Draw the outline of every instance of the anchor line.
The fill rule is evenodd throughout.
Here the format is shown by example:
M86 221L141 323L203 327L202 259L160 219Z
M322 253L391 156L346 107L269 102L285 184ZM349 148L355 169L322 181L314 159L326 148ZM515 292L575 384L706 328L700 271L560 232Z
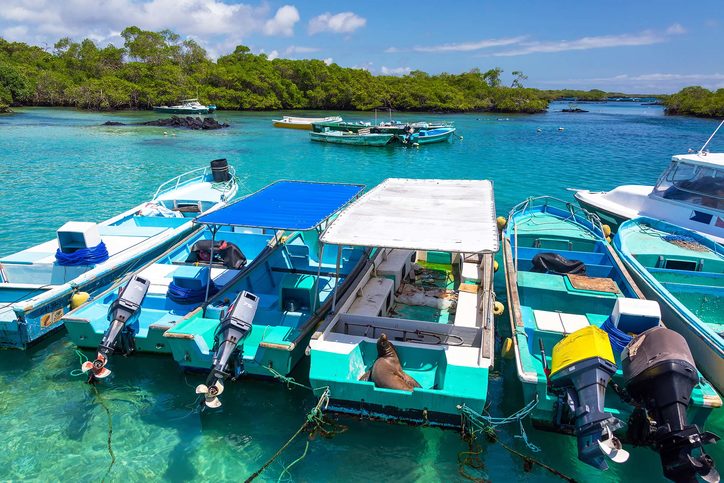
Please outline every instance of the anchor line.
M245 483L249 483L254 480L279 457L292 442L302 433L309 430L312 436L318 431L324 436L329 436L339 432L343 432L346 428L340 431L334 429L328 430L323 427L330 423L324 419L323 412L329 401L329 389L327 386L317 403L307 415L306 420L284 445L268 460L255 472L245 480ZM307 453L309 443L309 439L302 455L296 459L289 465L285 466L277 481L280 481L283 475L289 472L289 469L304 458ZM295 382L292 378L286 378L291 380L292 383L302 387L311 388Z
M113 430L112 425L112 418L109 407L106 402L102 397L99 392L96 386L92 384L93 390L95 391L96 399L106 412L108 420L108 430L107 445L109 454L111 457L111 461L109 466L104 476L101 481L104 482L109 475L116 461L115 455L112 448L112 434Z
M576 480L532 457L524 454L508 446L498 439L496 431L497 427L518 421L520 433L514 437L522 439L525 445L534 453L540 452L541 449L529 441L522 422L534 409L537 405L538 397L513 414L506 417L494 417L480 414L464 405L458 407L461 414L461 426L463 439L470 445L470 451L458 453L459 471L463 477L476 481L486 481L472 477L464 472L464 466L469 466L476 469L480 469L471 458L480 453L473 451L472 444L480 433L484 433L491 442L498 442L505 449L511 453L522 458L526 466L536 464L557 476L571 483L575 483ZM463 453L472 455L461 461L460 457Z

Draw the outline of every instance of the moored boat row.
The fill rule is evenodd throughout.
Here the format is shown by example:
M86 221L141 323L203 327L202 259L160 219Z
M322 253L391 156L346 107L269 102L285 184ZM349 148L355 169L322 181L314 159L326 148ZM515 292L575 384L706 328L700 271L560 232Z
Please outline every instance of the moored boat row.
M112 235L86 224L72 224L59 231L52 271L70 273L61 310L44 319L57 329L64 322L75 345L94 350L94 357L81 366L93 383L110 376L114 366L124 362L112 354L155 353L173 357L181 369L207 372L206 380L195 388L207 408L221 406L226 382L247 376L286 377L306 355L310 358L309 379L318 397L329 401L327 411L455 428L472 417L484 421L490 369L494 361L497 308L493 290L494 256L502 240L511 336L503 351L512 356L525 399L526 411L535 426L577 436L579 459L599 469L628 460L627 444L648 446L659 452L665 477L678 481L700 476L711 482L719 475L706 451L718 438L703 426L721 404L722 378L721 299L724 288L724 254L715 238L647 217L621 223L614 239L596 214L548 197L526 200L512 210L501 233L497 232L491 181L389 179L364 194L360 184L278 181L229 205L227 201L237 190L233 174L216 161L211 170L171 181L158 190L152 201L119 222L146 250L105 269L116 252L108 246ZM334 131L311 132L312 139L349 144L399 140L410 143L454 135L454 127L429 128L403 134ZM0 274L9 287L20 273L43 270L47 260L29 259L32 249L3 259ZM7 344L21 347L46 333L41 330L24 340L19 329ZM174 230L151 242L159 224ZM27 330L29 318L16 317L15 324ZM65 310L82 302L81 291L89 300L65 315Z

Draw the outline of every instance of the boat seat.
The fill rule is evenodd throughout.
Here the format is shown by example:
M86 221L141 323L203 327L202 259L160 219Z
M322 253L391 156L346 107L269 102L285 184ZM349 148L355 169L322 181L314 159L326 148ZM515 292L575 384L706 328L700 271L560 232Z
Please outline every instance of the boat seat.
M372 277L359 292L347 313L355 315L382 316L387 314L390 307L393 303L393 292L394 284L393 279L377 277Z
M543 331L556 332L560 332L565 334L569 334L578 330L591 324L585 315L539 310L533 310L534 318L537 329Z
M459 286L457 305L455 312L454 325L464 327L481 327L482 323L482 319L480 299L481 298L480 287L474 284L464 283Z

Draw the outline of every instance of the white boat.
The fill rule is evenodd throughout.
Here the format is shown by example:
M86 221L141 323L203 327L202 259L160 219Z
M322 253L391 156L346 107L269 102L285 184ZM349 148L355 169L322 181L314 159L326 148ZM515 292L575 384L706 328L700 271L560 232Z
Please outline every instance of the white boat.
M312 123L335 122L341 122L343 117L337 116L318 118L284 116L283 116L283 119L273 120L274 127L289 128L293 129L312 130Z
M340 246L377 247L374 258L352 288L333 305L332 314L321 325L310 341L310 381L318 396L328 388L330 399L328 410L409 422L459 427L463 406L483 412L488 392L488 374L494 358L493 281L493 260L498 244L492 182L483 180L390 179L386 180L344 209L320 237L322 243ZM374 381L374 366L385 338L393 342L400 366L418 385L402 389Z
M223 207L236 193L237 189L233 168L225 171L216 159L210 167L197 169L173 178L160 186L150 200L100 223L70 221L57 230L57 238L10 255L0 258L0 347L24 348L29 344L63 325L61 318L69 309L73 295L80 292L95 295L129 272L141 267L197 228L192 222L195 216Z
M154 106L153 109L156 112L171 114L186 114L190 115L197 114L206 114L217 109L215 105L204 105L199 102L198 99L186 99L181 101L182 104L170 106Z
M677 155L672 157L671 163L661 176L655 186L631 185L620 186L608 192L598 192L586 190L575 190L575 198L583 208L597 214L603 222L614 228L626 220L642 216L665 221L705 235L719 243L724 243L724 153L709 153L702 149L697 153Z

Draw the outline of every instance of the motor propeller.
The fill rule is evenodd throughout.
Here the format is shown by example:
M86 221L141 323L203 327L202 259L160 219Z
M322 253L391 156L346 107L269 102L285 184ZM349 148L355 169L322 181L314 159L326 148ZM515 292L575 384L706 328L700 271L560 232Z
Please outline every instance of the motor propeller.
M204 402L207 407L212 408L217 408L222 405L218 397L218 396L222 394L224 390L224 386L221 380L217 379L214 383L208 386L205 384L201 384L197 386L195 392L198 394L203 394L205 398Z
M96 359L92 362L88 360L81 365L82 373L89 373L88 383L94 383L98 379L106 378L112 373L106 366L119 341L122 340L122 348L124 353L129 353L133 351L133 336L134 330L132 326L139 318L141 310L141 306L150 286L150 281L135 274L120 292L117 299L111 304L108 314L109 325L98 347Z

